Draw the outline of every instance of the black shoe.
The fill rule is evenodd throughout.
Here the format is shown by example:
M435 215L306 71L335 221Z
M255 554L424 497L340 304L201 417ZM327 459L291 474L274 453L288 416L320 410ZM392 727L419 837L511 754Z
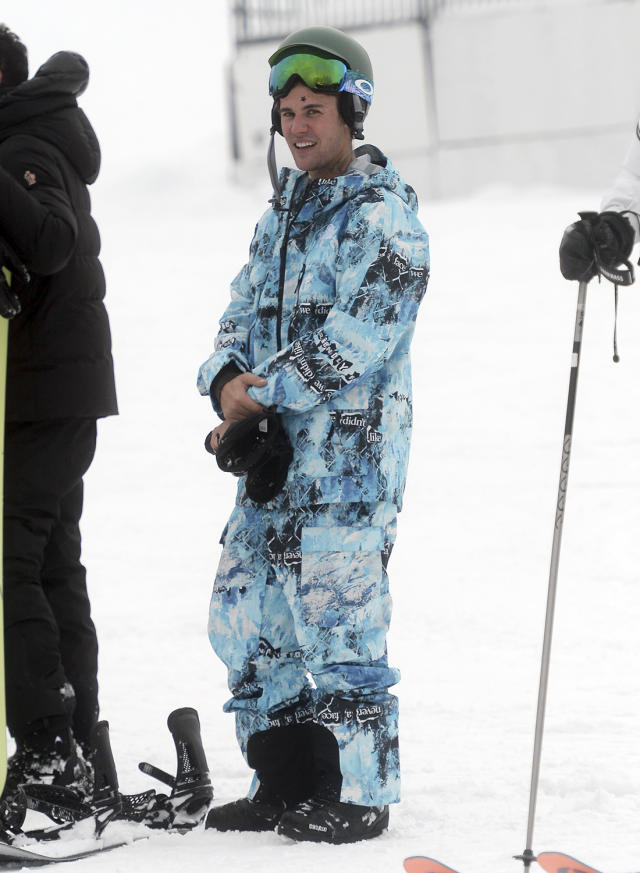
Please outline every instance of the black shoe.
M275 829L285 810L285 804L276 800L267 802L262 800L245 798L233 802L212 808L207 815L205 828L221 831L271 831Z
M350 843L379 836L388 827L389 819L388 806L365 806L326 800L319 798L312 798L299 804L282 815L277 827L277 834L298 841L327 842L335 844Z

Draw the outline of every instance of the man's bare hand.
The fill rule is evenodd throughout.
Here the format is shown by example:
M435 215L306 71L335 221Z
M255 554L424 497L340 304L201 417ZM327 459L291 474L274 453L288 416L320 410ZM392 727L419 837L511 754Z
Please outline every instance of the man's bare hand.
M240 374L229 381L223 387L220 394L220 403L225 422L239 420L264 411L264 407L253 400L246 391L252 386L261 387L267 384L266 380L249 372Z
M213 453L216 454L222 437L228 428L231 422L225 420L212 431L209 436L209 444Z

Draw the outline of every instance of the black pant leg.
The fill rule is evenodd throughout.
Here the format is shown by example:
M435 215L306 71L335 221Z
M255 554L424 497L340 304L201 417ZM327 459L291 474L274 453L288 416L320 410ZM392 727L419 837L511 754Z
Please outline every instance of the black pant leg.
M92 618L86 582L86 571L80 560L81 548L81 538L79 525L83 504L83 482L81 481L61 500L59 521L54 527L45 552L42 576L42 586L51 607L58 627L62 663L66 679L72 684L75 694L75 709L73 713L73 727L76 738L84 746L88 747L92 728L98 720L98 645L96 631Z
M67 682L61 651L60 627L43 582L45 555L61 519L63 501L81 482L95 452L95 420L71 419L62 421L15 423L7 424L5 438L4 531L4 561L5 661L7 704L7 722L14 736L20 737L49 720L71 724L69 699L61 690Z

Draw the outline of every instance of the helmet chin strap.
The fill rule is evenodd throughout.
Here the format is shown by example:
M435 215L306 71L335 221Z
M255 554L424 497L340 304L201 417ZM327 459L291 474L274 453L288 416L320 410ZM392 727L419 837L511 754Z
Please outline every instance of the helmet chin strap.
M368 107L365 101L356 94L352 95L353 107L353 116L352 130L353 138L359 140L364 140L364 131L363 133L364 122Z
M267 156L267 163L269 175L273 190L272 198L269 201L276 210L282 208L282 191L279 183L278 172L275 153L275 140L276 128L272 126L270 133L270 139Z

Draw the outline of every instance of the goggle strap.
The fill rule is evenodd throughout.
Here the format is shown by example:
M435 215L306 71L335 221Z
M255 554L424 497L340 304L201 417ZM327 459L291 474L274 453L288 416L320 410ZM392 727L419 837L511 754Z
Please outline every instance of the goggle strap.
M340 90L356 95L368 103L372 103L373 91L374 91L373 84L368 79L361 75L348 69Z

